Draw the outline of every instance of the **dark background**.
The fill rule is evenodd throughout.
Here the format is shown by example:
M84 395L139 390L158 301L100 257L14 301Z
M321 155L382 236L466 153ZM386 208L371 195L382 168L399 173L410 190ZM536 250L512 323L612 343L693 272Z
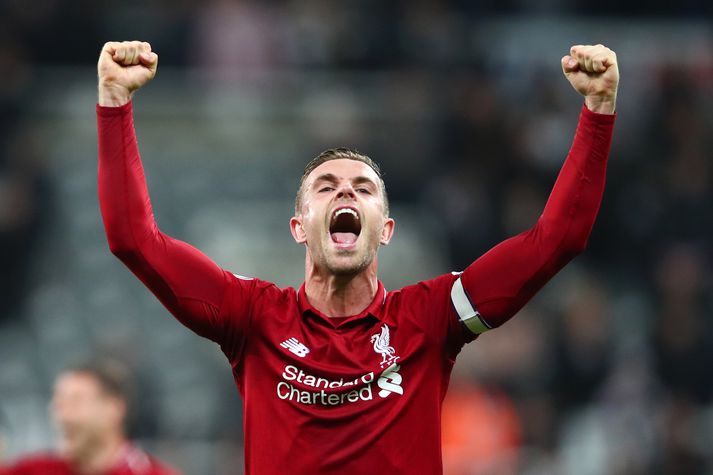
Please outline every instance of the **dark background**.
M582 101L561 75L559 61L572 44L603 43L618 52L621 72L618 117L604 202L587 250L512 321L464 349L455 371L444 418L445 472L453 474L713 474L713 353L711 328L712 156L713 23L711 2L417 1L118 1L0 1L0 429L9 459L53 445L46 409L54 376L69 362L101 355L120 357L135 369L138 390L130 432L148 448L191 474L230 474L242 471L241 405L221 353L177 324L107 251L96 200L95 62L104 41L138 39L150 42L160 56L159 75L135 97L137 127L157 216L163 230L197 245L227 269L293 286L301 283L303 251L290 242L287 223L302 166L324 147L354 146L382 164L398 227L393 244L384 250L380 275L389 289L463 267L499 241L534 224L570 145Z

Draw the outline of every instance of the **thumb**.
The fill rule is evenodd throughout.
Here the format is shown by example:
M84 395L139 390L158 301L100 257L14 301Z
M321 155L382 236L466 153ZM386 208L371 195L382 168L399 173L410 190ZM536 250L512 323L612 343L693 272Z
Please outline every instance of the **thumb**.
M148 67L152 66L156 63L158 59L158 55L156 53L150 52L142 52L139 56L139 60L143 65Z
M562 57L561 61L563 73L566 75L569 73L575 72L579 70L578 61L574 57L567 55Z
M149 69L152 73L156 72L158 61L158 55L153 52L144 52L139 55L139 60L142 65Z

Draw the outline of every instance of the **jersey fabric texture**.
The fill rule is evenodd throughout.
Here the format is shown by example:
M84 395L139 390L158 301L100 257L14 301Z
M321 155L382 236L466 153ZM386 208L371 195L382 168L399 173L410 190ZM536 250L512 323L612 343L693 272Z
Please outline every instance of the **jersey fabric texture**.
M533 228L496 246L460 273L450 273L394 291L387 291L380 282L373 302L358 315L333 320L309 305L304 289L281 288L260 279L241 277L221 268L194 247L161 233L154 219L134 131L132 104L119 107L97 107L99 142L99 199L110 249L186 327L220 345L229 362L244 405L245 459L247 474L339 474L384 473L394 474L441 473L441 406L456 356L464 344L513 316L552 276L585 247L601 201L615 116L595 114L583 107L573 144L542 215Z
M113 468L107 471L95 475L181 475L179 472L162 464L135 446L129 446L123 451L122 455ZM41 454L22 459L7 467L0 467L0 475L80 475L68 461L54 454Z

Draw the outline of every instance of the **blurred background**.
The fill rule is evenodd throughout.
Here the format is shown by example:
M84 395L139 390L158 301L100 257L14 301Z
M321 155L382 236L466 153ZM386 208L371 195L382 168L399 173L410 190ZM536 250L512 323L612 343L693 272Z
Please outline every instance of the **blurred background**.
M537 219L572 139L582 101L561 75L559 60L573 43L603 43L617 51L622 71L617 122L604 202L587 252L556 277L515 319L466 348L460 356L444 411L444 464L449 475L564 475L713 474L713 295L711 285L713 226L713 3L694 1L467 1L189 0L123 1L0 1L0 430L6 460L53 446L54 434L46 413L53 379L66 364L99 355L120 357L134 369L139 389L129 429L144 447L192 475L242 474L242 407L227 363L217 347L185 330L107 250L96 197L95 61L105 40L148 40L161 57L157 78L134 98L137 129L157 218L164 231L198 246L226 269L296 287L303 279L303 249L292 242L287 228L297 183L304 163L327 147L353 146L382 163L397 225L396 238L382 254L381 277L388 289L465 267L494 244L531 226Z

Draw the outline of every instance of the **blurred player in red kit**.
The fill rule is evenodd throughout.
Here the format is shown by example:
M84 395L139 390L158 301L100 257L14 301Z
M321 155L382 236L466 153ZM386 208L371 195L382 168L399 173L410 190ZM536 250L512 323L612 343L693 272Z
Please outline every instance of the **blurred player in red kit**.
M50 410L59 435L59 445L57 454L40 454L22 459L9 466L0 466L0 475L180 475L178 472L163 465L126 439L125 422L127 411L127 374L123 366L115 362L104 361L73 367L61 373L56 380Z
M496 246L461 272L453 272L397 290L386 290L377 277L377 248L390 242L396 222L390 217L386 189L377 163L352 149L336 148L324 152L308 163L299 185L290 229L296 242L306 247L305 282L299 289L280 287L258 278L244 277L223 269L195 248L160 231L154 219L134 131L131 96L157 72L158 57L147 42L107 42L100 55L98 69L99 200L110 249L186 327L220 345L229 362L244 404L245 460L247 474L441 474L441 407L454 361L462 346L509 319L562 267L584 249L601 202L612 132L619 76L616 55L603 45L577 45L562 60L563 73L584 101L574 142L543 212L534 227Z

